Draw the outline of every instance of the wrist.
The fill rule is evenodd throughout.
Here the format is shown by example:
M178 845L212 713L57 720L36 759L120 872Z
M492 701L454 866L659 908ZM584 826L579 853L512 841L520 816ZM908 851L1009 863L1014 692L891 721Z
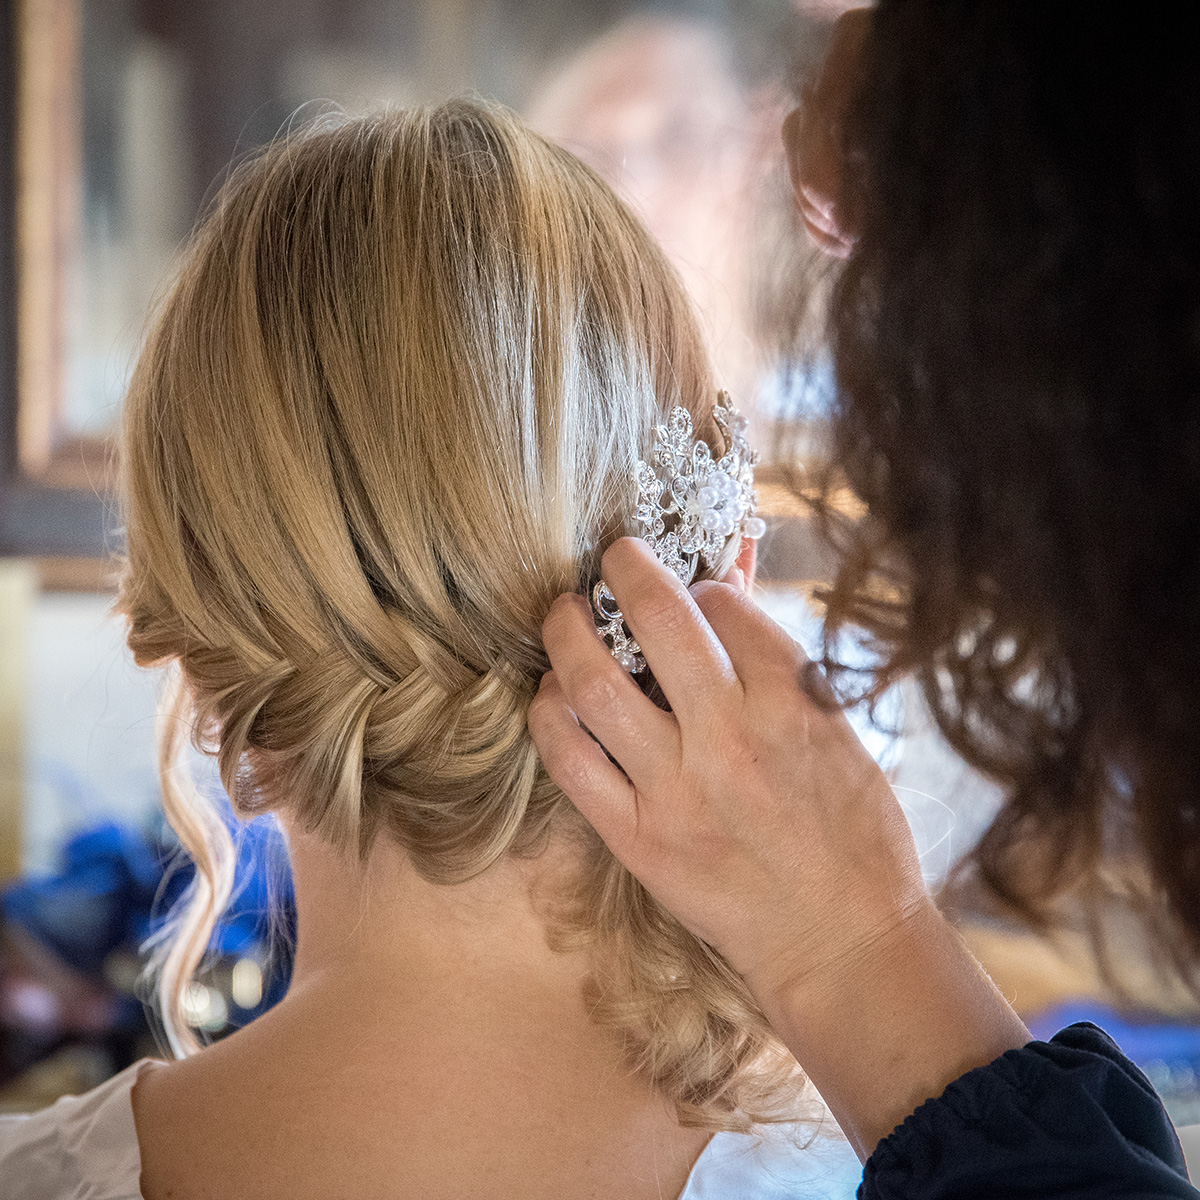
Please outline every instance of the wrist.
M767 1015L774 1009L833 1005L849 991L860 989L887 974L890 963L913 953L949 925L923 886L900 904L843 903L829 922L810 921L807 936L794 937L742 974L749 988Z
M797 1059L863 1159L922 1103L939 1096L954 1079L1029 1041L1029 1033L929 897L924 902L899 911L844 949L840 957L772 979L760 993L753 978L747 979L766 1016Z

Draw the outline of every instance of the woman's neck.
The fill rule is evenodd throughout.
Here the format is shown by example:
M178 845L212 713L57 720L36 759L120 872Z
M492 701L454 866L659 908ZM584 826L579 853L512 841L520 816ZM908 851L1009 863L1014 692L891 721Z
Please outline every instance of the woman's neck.
M402 994L404 982L471 994L490 981L525 979L574 992L583 985L587 967L584 955L551 950L534 895L572 870L571 852L556 842L535 860L503 859L477 879L451 886L431 883L419 875L404 850L386 838L378 838L365 864L336 852L321 839L285 823L297 909L297 945L290 993L349 992L369 981L386 980Z
M363 866L334 854L320 841L291 829L289 833L298 916L298 942L292 986L279 1006L201 1054L140 1077L133 1099L143 1163L142 1192L151 1200L210 1196L213 1179L221 1179L223 1197L302 1200L331 1195L495 1196L501 1200L550 1200L563 1195L613 1195L645 1200L678 1195L708 1134L679 1126L673 1108L628 1066L620 1036L594 1023L586 995L587 951L550 949L536 893L573 869L570 849L554 844L535 861L506 860L469 884L453 887L430 884L417 874L402 851L382 842Z

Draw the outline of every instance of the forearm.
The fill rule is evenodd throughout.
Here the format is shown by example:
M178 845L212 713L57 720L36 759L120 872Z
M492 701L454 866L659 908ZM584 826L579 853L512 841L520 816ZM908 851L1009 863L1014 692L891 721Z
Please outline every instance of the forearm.
M825 1098L865 1163L863 1200L961 1200L1002 1196L1009 1200L1089 1200L1094 1196L1195 1199L1169 1120L1148 1082L1099 1030L1067 1032L1050 1045L1035 1042L928 898L907 821L882 775L842 716L812 701L801 687L807 661L791 639L734 589L709 582L690 598L643 546L626 540L606 552L603 572L671 704L670 717L649 702L597 638L589 607L577 597L560 599L545 626L545 643L554 666L530 712L530 726L548 772L658 901L741 972L770 1020Z
M818 973L797 973L779 985L762 988L759 997L769 1021L802 1065L863 1161L887 1135L925 1100L938 1096L954 1079L1031 1040L1028 1031L947 922L930 903Z

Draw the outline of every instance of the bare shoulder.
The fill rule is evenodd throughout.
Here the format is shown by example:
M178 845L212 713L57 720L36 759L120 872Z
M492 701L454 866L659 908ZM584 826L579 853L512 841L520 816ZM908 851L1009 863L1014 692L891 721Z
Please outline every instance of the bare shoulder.
M271 1149L282 1140L270 1132L284 1114L280 1103L289 1090L281 1069L286 1063L272 1053L270 1031L251 1026L185 1060L153 1064L142 1070L131 1096L142 1165L142 1192L146 1200L199 1200L215 1196L214 1183L219 1179L221 1200L236 1200L253 1195L252 1171L269 1163Z
M540 1056L527 1046L507 1047L498 1035L481 1042L462 1032L427 1028L420 1038L396 1032L356 1037L300 1037L285 1015L273 1029L268 1016L187 1060L145 1070L132 1098L142 1159L144 1200L306 1200L333 1195L419 1195L428 1200L454 1200L477 1193L482 1178L496 1200L620 1194L632 1200L677 1196L708 1134L679 1127L667 1106L614 1062L555 1051L552 1038L543 1040Z

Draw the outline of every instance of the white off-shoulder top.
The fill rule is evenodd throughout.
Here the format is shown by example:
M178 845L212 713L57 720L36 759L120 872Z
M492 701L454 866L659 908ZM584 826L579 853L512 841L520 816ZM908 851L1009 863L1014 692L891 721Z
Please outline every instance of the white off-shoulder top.
M84 1095L63 1097L46 1109L28 1116L0 1116L0 1200L140 1200L140 1157L130 1096L140 1070L153 1060L143 1059ZM809 1134L786 1126L759 1136L718 1132L699 1157L678 1200L847 1200L854 1196L862 1174L857 1158L829 1118L829 1131L819 1131L806 1147Z

